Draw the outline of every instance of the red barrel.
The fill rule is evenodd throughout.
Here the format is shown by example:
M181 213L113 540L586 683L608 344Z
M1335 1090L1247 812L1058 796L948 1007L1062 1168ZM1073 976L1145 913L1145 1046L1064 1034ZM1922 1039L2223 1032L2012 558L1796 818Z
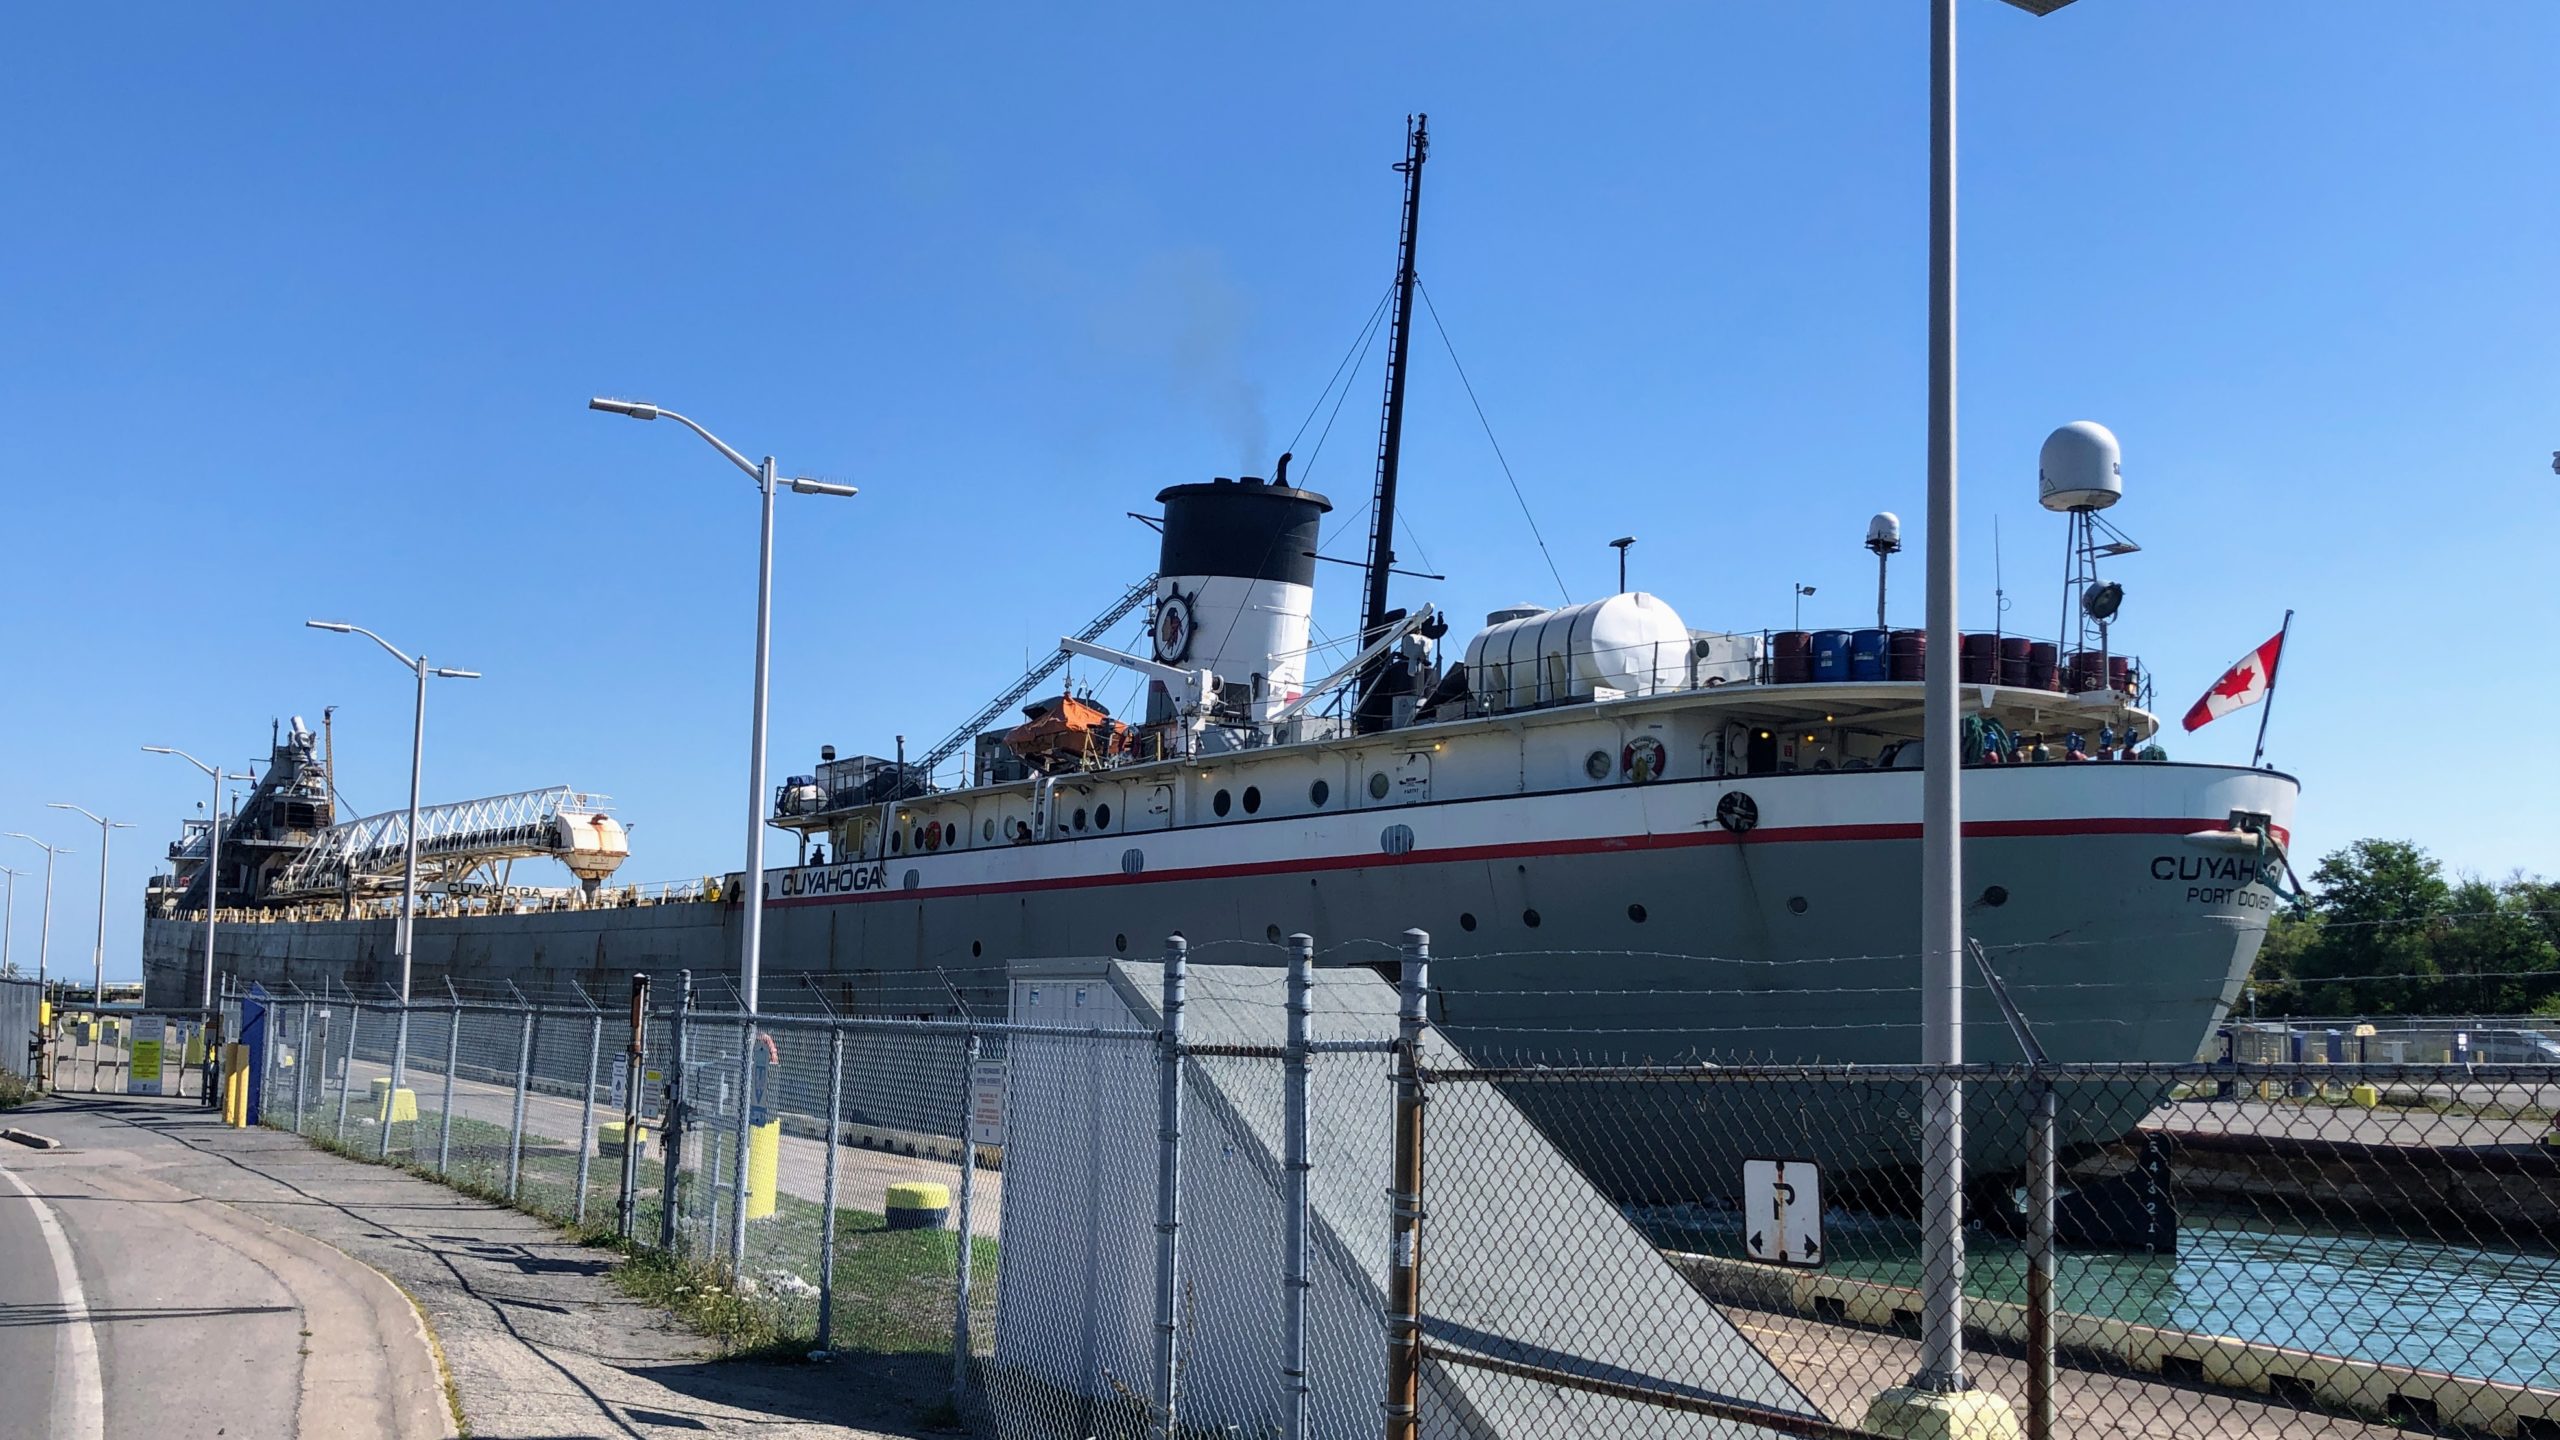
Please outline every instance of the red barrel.
M1989 633L1967 633L1960 637L1959 679L1962 683L1973 684L1998 683L1998 658L1997 637Z
M1999 641L2000 684L2021 688L2030 684L2029 669L2030 642L2026 637L2004 636Z
M2134 693L2135 677L2130 659L2122 656L2110 656L2107 663L2107 670L2110 690L2129 695Z
M2033 641L2028 645L2027 682L2030 688L2050 690L2059 688L2057 671L2059 651L2058 645L2052 642Z
M1926 661L1926 631L1914 629L1899 629L1891 632L1888 642L1888 677L1894 681L1917 681L1925 679Z
M1791 630L1776 633L1773 638L1773 681L1782 684L1809 683L1813 677L1812 632Z
M2069 660L2067 693L2089 693L2105 689L2107 680L2106 657L2102 652L2082 651L2073 653Z

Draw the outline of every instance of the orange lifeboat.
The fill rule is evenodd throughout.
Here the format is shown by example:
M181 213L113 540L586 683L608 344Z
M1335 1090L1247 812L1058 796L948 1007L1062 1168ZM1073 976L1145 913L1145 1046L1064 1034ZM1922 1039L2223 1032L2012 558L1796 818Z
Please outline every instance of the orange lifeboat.
M1064 694L1025 706L1026 721L1005 733L1005 745L1032 770L1051 774L1103 768L1123 760L1130 751L1131 727L1111 717L1107 709L1085 698Z

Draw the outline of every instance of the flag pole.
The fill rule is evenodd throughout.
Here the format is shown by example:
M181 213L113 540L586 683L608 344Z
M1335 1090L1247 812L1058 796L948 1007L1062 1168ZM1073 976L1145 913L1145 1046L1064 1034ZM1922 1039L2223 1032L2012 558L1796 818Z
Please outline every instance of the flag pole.
M2290 623L2294 613L2290 608L2286 611L2278 642L2276 662L2270 669L2267 679L2267 692L2261 707L2261 722L2253 755L2252 768L2258 768L2262 761L2267 724L2272 712L2272 703L2280 673L2284 648L2289 639Z

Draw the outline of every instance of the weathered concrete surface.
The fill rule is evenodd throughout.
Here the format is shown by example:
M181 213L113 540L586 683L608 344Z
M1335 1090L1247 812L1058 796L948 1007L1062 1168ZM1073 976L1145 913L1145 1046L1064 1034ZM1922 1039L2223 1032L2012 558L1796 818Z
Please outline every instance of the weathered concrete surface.
M540 1221L399 1172L335 1157L279 1130L227 1130L191 1102L85 1099L43 1101L12 1116L191 1196L210 1199L332 1245L387 1276L413 1299L434 1330L474 1440L578 1436L908 1437L932 1434L917 1418L941 1398L948 1367L926 1360L851 1357L825 1366L720 1362L712 1343L617 1290L607 1274L615 1257L574 1243Z

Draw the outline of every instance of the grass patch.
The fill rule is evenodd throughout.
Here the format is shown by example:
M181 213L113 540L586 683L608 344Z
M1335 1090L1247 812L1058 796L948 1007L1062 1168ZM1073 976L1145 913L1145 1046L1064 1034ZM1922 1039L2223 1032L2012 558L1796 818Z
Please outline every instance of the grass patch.
M35 1093L26 1081L12 1074L0 1073L0 1112L15 1108L34 1098Z

